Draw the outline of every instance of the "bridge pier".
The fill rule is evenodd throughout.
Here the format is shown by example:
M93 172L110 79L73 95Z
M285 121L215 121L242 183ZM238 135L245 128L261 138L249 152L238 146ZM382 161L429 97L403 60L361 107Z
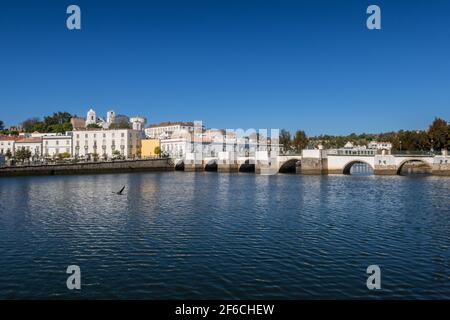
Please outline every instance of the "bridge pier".
M186 153L185 159L184 162L184 171L189 172L204 171L203 159L201 154L195 153Z
M235 152L227 151L223 151L225 152L219 152L218 157L218 172L223 173L237 172L239 171L239 167Z
M189 162L185 162L184 167L184 171L187 172L193 172L204 171L204 167L202 163Z
M306 149L302 151L301 164L296 170L296 172L305 175L322 175L328 173L328 164L327 160L326 155L322 149L316 149L312 150Z
M374 175L397 175L397 167L395 166L383 166L375 165L373 172Z
M441 156L437 156L432 160L434 160L432 166L431 165L433 175L446 176L450 176L450 158L447 150L444 150Z

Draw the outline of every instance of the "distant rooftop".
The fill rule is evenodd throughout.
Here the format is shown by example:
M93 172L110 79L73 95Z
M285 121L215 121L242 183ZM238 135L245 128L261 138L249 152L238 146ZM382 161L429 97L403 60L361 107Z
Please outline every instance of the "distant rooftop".
M25 137L27 138L22 138L18 140L17 141L17 142L24 143L40 143L42 142L42 138L34 137Z
M175 122L165 121L167 122L162 122L158 124L150 124L149 128L163 127L168 126L180 125L189 126L194 126L194 123L192 122L185 122L179 121Z
M5 141L16 141L22 138L19 137L17 136L10 136L4 135L0 135L0 140Z

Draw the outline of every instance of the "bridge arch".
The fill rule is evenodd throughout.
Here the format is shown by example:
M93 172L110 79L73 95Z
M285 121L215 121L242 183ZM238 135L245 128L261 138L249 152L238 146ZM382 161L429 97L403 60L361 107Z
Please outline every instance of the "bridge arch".
M294 175L297 171L297 167L300 167L301 165L301 160L297 158L293 158L281 163L280 167L278 171L280 173L294 173Z
M181 159L175 161L175 171L184 171L185 167L184 161Z
M397 175L404 175L405 173L406 166L408 166L407 171L408 174L412 174L410 173L417 174L415 173L424 174L431 174L432 172L432 168L431 164L419 158L413 158L409 159L406 159L401 162L400 163L397 168Z
M255 165L254 161L246 160L245 161L245 162L240 165L239 168L239 172L251 173L255 173L256 170L254 169L256 168Z
M213 159L206 162L204 169L205 171L210 172L217 172L218 170L218 165L217 160Z
M358 160L353 160L349 162L343 167L343 171L342 173L346 175L350 175L352 167L355 165L361 164L362 165L366 168L364 173L368 173L373 174L374 170L373 166L369 163L360 159L356 159Z

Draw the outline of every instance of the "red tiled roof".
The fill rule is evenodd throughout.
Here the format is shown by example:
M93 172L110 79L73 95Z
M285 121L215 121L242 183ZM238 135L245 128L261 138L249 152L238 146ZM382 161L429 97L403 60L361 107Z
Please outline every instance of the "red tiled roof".
M0 140L5 141L16 141L20 139L20 137L16 136L12 136L0 135Z
M150 123L149 128L153 128L162 127L178 125L189 126L194 126L194 123L192 122L184 122L178 121L174 122L166 121L167 122L162 122L158 124L151 124Z
M16 142L21 143L40 143L42 142L42 138L34 137L30 137L28 138L23 138L16 141Z

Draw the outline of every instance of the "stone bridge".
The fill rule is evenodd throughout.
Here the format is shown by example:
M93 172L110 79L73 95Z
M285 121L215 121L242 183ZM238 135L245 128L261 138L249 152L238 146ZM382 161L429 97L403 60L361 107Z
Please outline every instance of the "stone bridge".
M195 154L187 154L185 158L174 159L175 170L176 169L187 171L207 171L230 172L254 172L262 174L273 174L286 171L293 172L295 173L301 162L301 155L283 156L277 155L273 157L270 157L267 152L259 152L254 156L238 156L229 152L222 152L217 157L207 156L203 156Z
M428 155L380 155L376 154L360 155L347 155L329 154L327 150L303 150L302 155L276 155L272 156L267 152L259 151L253 156L238 156L232 152L222 152L216 157L211 157L194 154L187 154L185 158L173 160L175 167L187 171L207 171L230 172L253 172L261 174L293 173L304 174L350 174L351 167L355 164L362 163L368 165L373 171L375 175L398 175L406 164L419 164L427 170L427 172L438 175L450 175L450 156L445 152L441 155L432 156Z

